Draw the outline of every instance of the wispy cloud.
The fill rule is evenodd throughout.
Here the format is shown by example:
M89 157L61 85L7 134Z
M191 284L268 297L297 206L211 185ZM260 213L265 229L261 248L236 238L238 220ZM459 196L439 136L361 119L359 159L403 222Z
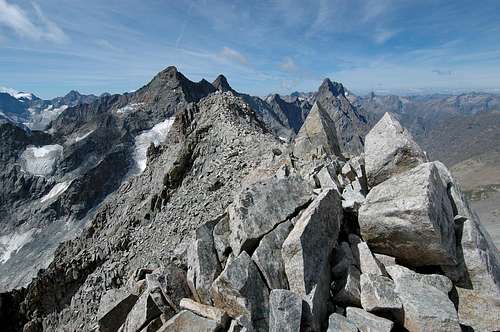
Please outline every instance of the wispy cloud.
M35 19L30 18L24 10L18 6L10 3L5 0L0 0L0 24L12 30L19 36L36 40L45 40L55 42L63 42L67 40L67 36L59 26L47 17L36 3L32 3L32 6L35 13Z
M96 41L95 39L95 44L103 49L108 50L114 52L120 52L123 50L113 44L109 41L105 39L97 39Z
M432 72L438 75L443 76L450 76L454 73L450 70L443 70L439 69L436 69L432 70Z
M288 56L283 59L283 61L279 64L279 68L280 68L285 71L290 72L296 72L298 69L298 67L295 62L291 57Z
M398 32L393 30L379 29L374 33L373 38L376 44L383 44L395 36Z
M249 63L248 59L243 55L239 52L233 49L228 47L224 47L221 52L220 51L217 55L218 58L237 62L242 65L248 65Z

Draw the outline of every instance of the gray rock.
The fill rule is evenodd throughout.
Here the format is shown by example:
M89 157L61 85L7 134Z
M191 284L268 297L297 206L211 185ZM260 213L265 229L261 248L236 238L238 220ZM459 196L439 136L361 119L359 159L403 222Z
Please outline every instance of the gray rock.
M396 174L402 173L418 165L427 161L427 157L421 148L417 144L409 132L400 125L393 115L386 113L381 120L370 130L365 139L365 166L368 183L372 187L382 182Z
M256 330L253 327L251 322L245 317L247 316L240 316L235 319L231 321L230 325L227 332L252 332Z
M402 305L394 289L395 287L394 283L390 278L378 275L362 273L360 282L361 286L361 305L366 311L373 312L398 312L402 309Z
M462 230L462 234L459 251L461 251L459 261L463 262L466 272L467 278L474 289L481 291L484 294L495 294L500 298L500 253L491 240L490 236L480 223L472 220L467 220L463 223Z
M242 190L235 199L228 209L229 216L230 236L230 241L233 252L237 255L243 250L248 250L252 251L257 245L261 237L271 231L280 223L285 221L311 200L312 192L312 187L307 184L302 178L295 176L280 179L273 177L265 181L257 182Z
M346 310L346 316L349 321L356 325L358 329L362 332L390 332L394 324L393 322L387 319L379 317L364 310L359 308L349 307Z
M459 185L452 176L449 170L440 162L434 162L437 168L450 197L452 202L452 206L456 217L457 259L459 263L455 266L444 266L442 267L447 276L448 276L461 287L466 288L474 287L472 288L483 292L485 295L496 294L500 296L500 254L487 231L485 230L476 214L469 205L469 204ZM466 219L461 221L460 216Z
M315 176L317 182L322 189L332 188L340 192L340 188L339 190L340 185L338 182L337 178L334 173L333 175L331 172L328 168L327 166L321 168Z
M148 323L146 327L141 330L141 332L156 332L162 327L164 323L162 320L161 316L157 318Z
M269 292L265 283L262 279L258 269L246 252L242 252L239 256L227 264L224 270L221 274L214 282L212 288L212 295L215 306L227 312L230 317L235 318L241 316L245 316L253 325L257 329L262 329L267 330L268 326L268 302Z
M405 328L411 331L461 331L459 324L458 316L454 306L446 294L437 288L417 281L411 277L401 277L394 280L396 286L395 290L403 304L404 320L403 324Z
M399 265L395 264L387 267L386 270L390 276L394 280L398 280L402 278L408 278L416 282L420 282L426 285L436 288L441 291L445 294L447 294L453 289L453 284L450 279L445 276L437 274L421 274Z
M356 175L356 179L358 180L360 184L362 189L362 192L365 196L368 191L367 178L366 179L365 163L364 156L356 156L352 158L347 162L350 164Z
M125 320L129 312L137 301L138 297L122 289L111 289L104 294L101 299L97 315L100 331L105 332L114 332L118 330Z
M394 257L382 254L375 253L374 255L376 260L382 264L385 267L391 266L396 264L396 260Z
M145 291L139 298L137 302L129 313L123 325L122 332L136 332L147 326L151 321L159 317L162 313L148 291Z
M357 244L359 256L360 269L363 274L372 274L381 276L386 275L383 266L376 260L366 242L361 242Z
M213 233L214 245L220 262L222 266L225 266L228 257L231 250L231 247L229 242L230 234L229 222L229 218L227 214L223 214L218 218L218 221L214 228Z
M280 332L293 331L300 332L301 328L303 301L302 297L295 293L284 289L275 289L271 291L269 298L269 307L270 311L269 316L269 332Z
M314 321L318 324L325 321L327 312L326 304L329 296L330 274L330 266L329 261L331 253L338 236L343 215L340 196L336 191L330 189L323 192L317 197L299 217L293 229L283 244L282 253L287 277L291 291L307 298Z
M269 289L288 289L288 282L286 277L285 268L281 252L282 246L283 243L294 226L291 221L287 221L277 226L273 231L272 231L263 237L254 253L253 253L252 258L259 269L261 271Z
M406 172L395 176L373 188L367 196L365 202L359 210L359 221L361 233L364 239L374 251L393 256L414 266L431 265L451 265L456 264L454 227L453 213L451 204L436 167L433 163L425 163Z
M358 265L353 255L351 248L347 242L341 242L339 246L334 249L333 260L332 276L334 279L338 279L342 278L346 275L348 267L351 265Z
M329 323L327 332L356 332L359 330L358 329L355 324L351 322L345 317L339 314L335 313L334 313L330 315L329 319Z
M217 252L214 245L213 232L215 226L215 222L209 222L204 224L197 229L192 243L188 250L187 262L188 264L187 278L188 284L194 296L197 301L206 304L211 304L210 293L210 288L213 282L222 270L217 256Z
M478 291L474 290L465 289L457 287L458 303L458 315L460 324L471 328L476 332L486 332L498 330L500 326L500 300L497 296L491 295L485 295Z
M334 294L333 299L335 303L339 303L345 305L354 305L359 306L361 303L360 278L361 273L358 268L354 265L349 265L346 270L345 278L339 279L334 281L333 286L333 292Z
M218 308L199 303L187 298L183 298L180 303L180 308L183 309L188 310L194 313L199 316L207 318L216 322L219 326L224 327L228 324L229 318L226 312Z
M342 155L338 141L335 124L327 112L325 112L319 104L315 103L298 133L294 142L293 152L295 156L305 159L313 158L314 159L324 154L339 156Z
M221 328L215 321L196 315L190 311L184 310L174 316L163 325L157 332L189 332L193 331L206 332L215 332L220 331Z

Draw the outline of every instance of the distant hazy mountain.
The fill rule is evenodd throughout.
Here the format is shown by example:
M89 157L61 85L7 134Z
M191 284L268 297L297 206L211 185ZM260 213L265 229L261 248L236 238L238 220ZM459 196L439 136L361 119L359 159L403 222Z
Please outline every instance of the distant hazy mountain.
M67 95L49 100L43 100L31 93L25 92L19 92L13 89L7 88L0 88L0 122L8 122L17 124L33 130L44 130L52 120L53 120L63 111L67 108L75 106L84 103L91 103L99 97L92 95L83 95L76 91L70 91Z

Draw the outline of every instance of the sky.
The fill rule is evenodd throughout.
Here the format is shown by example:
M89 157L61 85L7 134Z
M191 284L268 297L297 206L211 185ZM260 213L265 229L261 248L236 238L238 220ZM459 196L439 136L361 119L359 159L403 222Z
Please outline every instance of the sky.
M325 77L341 82L351 91L361 94L370 92L402 94L477 91L500 91L500 0L451 1L429 0L320 0L226 1L204 0L143 0L139 1L125 0L0 0L0 86L33 92L42 98L51 98L75 89L83 93L120 93L137 89L146 84L156 73L173 64L187 77L195 81L205 78L211 82L220 73L224 74L233 88L239 91L262 96L272 93L287 94L294 91L315 91Z

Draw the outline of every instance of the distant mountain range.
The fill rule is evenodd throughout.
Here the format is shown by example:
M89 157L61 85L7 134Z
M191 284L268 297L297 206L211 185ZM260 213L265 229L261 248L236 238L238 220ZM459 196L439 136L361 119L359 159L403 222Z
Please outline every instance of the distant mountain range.
M67 108L75 106L79 104L90 103L96 100L98 97L94 95L83 95L76 91L71 91L63 97L59 97L49 100L42 100L32 93L24 92L19 92L10 88L0 88L0 122L9 122L22 125L32 130L42 130L63 111Z

